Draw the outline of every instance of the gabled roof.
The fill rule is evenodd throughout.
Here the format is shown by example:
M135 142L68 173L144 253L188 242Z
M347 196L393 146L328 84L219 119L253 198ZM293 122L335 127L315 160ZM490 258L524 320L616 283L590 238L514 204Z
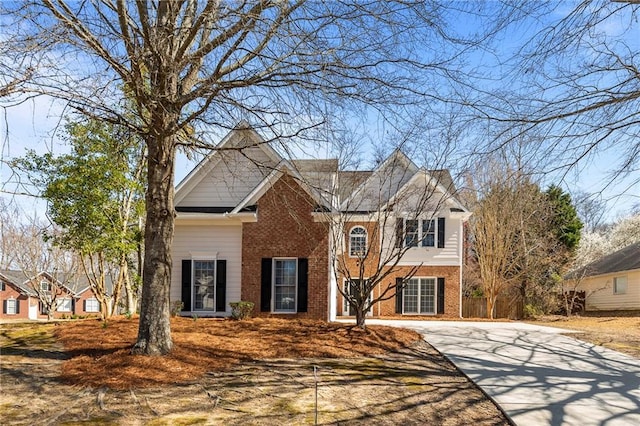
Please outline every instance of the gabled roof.
M395 149L365 180L346 197L340 200L341 204L340 209L344 211L357 210L376 210L379 206L375 204L384 204L403 186L404 186L419 169L408 156L399 149ZM372 198L370 192L374 192ZM376 201L372 201L375 197Z
M302 189L306 191L317 204L323 206L329 202L323 195L321 189L311 186L293 166L286 160L282 160L274 170L252 191L238 204L232 213L237 213L255 204L279 179L285 173L291 175L296 181Z
M66 283L70 281L73 275L67 274L61 274L61 279L54 278L53 274L45 271L39 272L27 272L15 270L0 270L0 277L4 278L4 280L15 286L21 293L32 296L36 294L29 283L38 280L38 277L43 276L58 286L63 288L72 295L76 294Z
M408 184L424 175L430 177L427 181L436 186L438 191L442 193L452 211L469 213L455 197L456 191L449 171L445 169L427 171L419 167L398 148L373 171L341 171L337 159L304 159L288 160L281 157L259 134L242 122L224 138L212 152L195 167L177 187L175 201L176 209L185 219L190 214L201 214L202 218L234 218L239 213L255 212L255 205L268 189L285 173L293 177L316 202L320 211L340 210L345 211L374 211L385 205L399 194ZM265 168L254 160L248 162L244 149L249 149L269 164ZM236 175L233 171L244 171Z
M640 269L640 241L608 255L583 267L580 271L570 275L573 276L584 276L586 277Z
M22 271L8 270L0 270L0 277L6 282L12 285L17 288L20 293L27 295L32 295L32 293L27 285L28 281Z
M391 204L395 203L397 197L410 190L411 186L416 184L421 185L430 186L433 192L427 191L424 195L437 203L432 207L437 207L437 211L448 204L452 212L469 213L465 206L458 200L454 197L455 188L453 188L453 182L449 173L447 170L428 171L424 169L420 169L399 189L394 196L390 198L388 202L382 209L386 209ZM436 198L431 196L437 194L441 194L439 199L434 199ZM425 199L424 201L431 201Z
M266 166L267 168L272 167L283 161L282 157L254 130L244 121L242 121L222 139L214 149L192 170L187 175L176 187L175 198L174 202L177 205L220 163L224 161L232 154L239 152L244 156L246 151L253 148L259 150L270 159L271 164Z

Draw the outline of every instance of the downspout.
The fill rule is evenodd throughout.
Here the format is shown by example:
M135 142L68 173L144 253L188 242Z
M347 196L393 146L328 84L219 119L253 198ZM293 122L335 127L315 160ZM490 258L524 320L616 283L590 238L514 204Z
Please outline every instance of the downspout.
M328 252L329 283L328 300L329 311L328 314L328 322L335 322L337 318L337 285L335 269L335 262L332 255L332 248L334 243L333 238L333 231L331 228L335 225L331 222L330 225L329 238L328 236L329 243L327 248Z
M459 317L463 318L462 304L463 302L463 268L464 263L463 259L464 251L465 240L464 229L464 220L460 219L460 237L461 235L460 241L461 243L459 249L459 260L460 264L459 271Z

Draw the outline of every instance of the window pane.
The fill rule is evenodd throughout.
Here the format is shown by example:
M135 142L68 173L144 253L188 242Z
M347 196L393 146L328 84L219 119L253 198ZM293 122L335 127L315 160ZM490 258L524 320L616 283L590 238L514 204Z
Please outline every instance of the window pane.
M420 313L435 313L435 279L426 279L421 279L420 292Z
M435 220L422 220L422 247L435 247Z
M86 312L99 312L99 304L97 299L93 298L89 299L87 299L85 303L86 308Z
M66 298L58 301L58 304L57 311L62 312L70 312L71 310L71 299Z
M274 311L278 311L295 312L296 308L296 295L297 275L296 271L297 261L294 259L287 259L283 260L274 260L274 292L275 296Z
M364 256L366 252L367 240L366 230L361 227L356 227L351 231L350 236L350 256Z
M406 313L419 313L418 306L419 280L415 278L411 278L407 283L403 291L403 303L404 301L403 312Z
M8 315L12 315L16 314L16 300L14 299L8 299L6 303L7 313Z
M615 277L614 280L614 293L618 294L622 294L626 293L627 285L627 277Z
M194 306L194 310L202 310L211 311L215 310L214 298L215 292L215 260L202 261L194 260L193 265L194 275L193 280Z
M406 232L405 237L405 245L409 247L417 247L418 243L418 220L406 220L405 228Z

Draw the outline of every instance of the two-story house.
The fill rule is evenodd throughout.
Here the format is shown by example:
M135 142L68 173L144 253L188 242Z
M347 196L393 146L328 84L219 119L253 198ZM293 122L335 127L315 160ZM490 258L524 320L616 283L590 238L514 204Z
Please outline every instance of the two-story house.
M249 126L240 125L226 136L212 153L202 160L177 187L175 196L176 222L172 254L174 260L170 300L183 303L183 315L230 316L229 302L243 300L255 302L254 316L302 317L329 320L351 312L339 289L347 292L355 277L371 280L377 271L384 275L371 297L376 297L391 286L394 294L372 307L369 315L382 316L416 314L460 317L463 222L471 215L456 198L450 175L446 170L430 171L418 167L400 151L396 151L373 171L341 171L336 160L285 160ZM393 285L403 282L398 292Z

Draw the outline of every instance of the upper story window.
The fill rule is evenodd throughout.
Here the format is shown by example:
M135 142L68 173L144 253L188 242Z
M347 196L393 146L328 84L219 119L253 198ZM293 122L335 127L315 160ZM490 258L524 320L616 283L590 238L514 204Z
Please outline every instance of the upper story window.
M44 292L50 292L51 290L51 283L48 281L44 280L40 282L40 290Z
M614 294L625 294L627 290L627 277L625 276L621 276L619 277L615 277L613 280L613 290Z
M366 255L367 249L367 232L365 228L361 226L357 226L352 228L349 235L349 255L352 257L362 257Z
M396 226L396 247L433 247L444 248L444 240L445 218L429 219L410 219L398 218Z

